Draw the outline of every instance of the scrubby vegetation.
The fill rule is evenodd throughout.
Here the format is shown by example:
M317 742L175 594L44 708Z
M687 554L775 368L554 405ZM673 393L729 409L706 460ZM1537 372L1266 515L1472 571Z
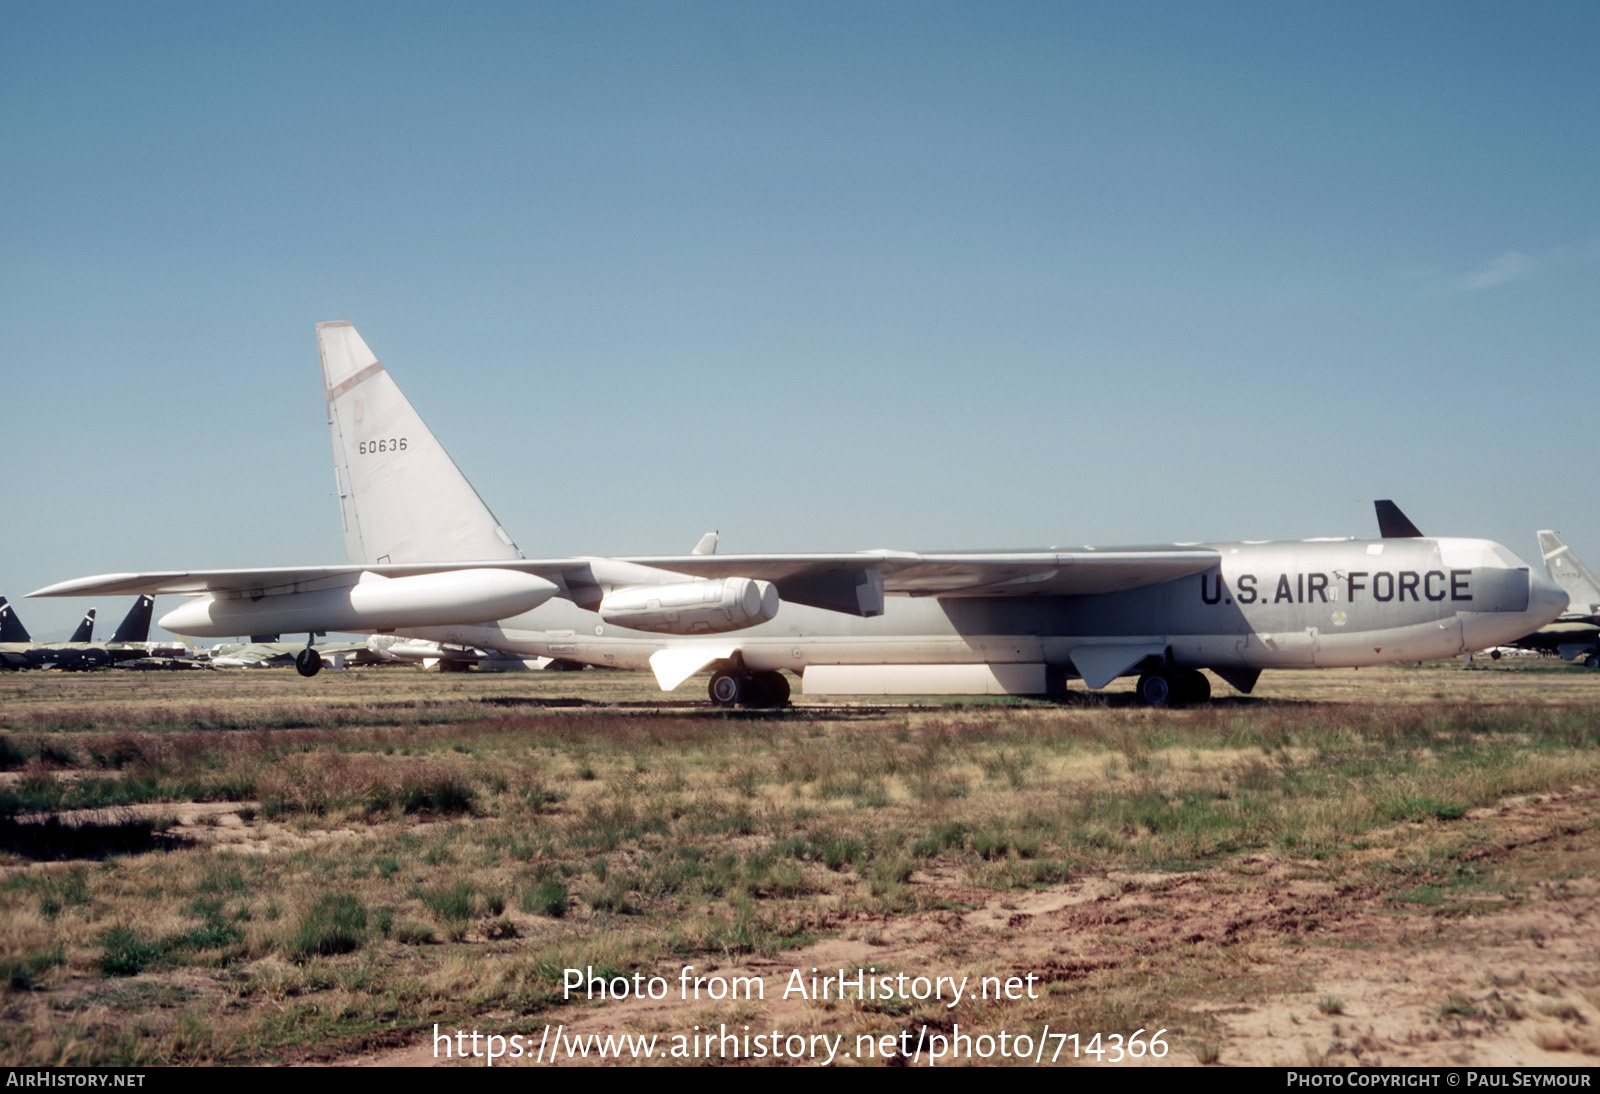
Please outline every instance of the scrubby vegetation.
M486 1013L532 1015L552 1005L566 965L650 971L660 962L776 954L854 923L964 906L978 895L1060 884L1086 871L1183 872L1264 851L1364 872L1401 908L1491 881L1461 873L1476 831L1462 818L1509 795L1564 789L1600 770L1600 707L1577 704L1226 702L1189 711L1151 711L1105 702L792 711L744 716L667 707L545 705L517 690L570 692L574 678L448 681L416 675L381 684L350 674L308 683L281 677L225 695L216 683L19 683L0 710L0 838L6 850L0 884L6 1062L112 1063L267 1060ZM1403 868L1354 855L1396 824L1439 834ZM177 824L175 810L193 803L234 804L207 816L231 826L224 841L201 820ZM637 680L580 678L600 696Z

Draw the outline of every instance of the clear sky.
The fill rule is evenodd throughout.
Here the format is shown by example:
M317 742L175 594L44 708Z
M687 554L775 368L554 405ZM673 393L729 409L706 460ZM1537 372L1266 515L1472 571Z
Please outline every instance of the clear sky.
M343 561L313 324L352 321L529 556L681 552L718 527L724 552L1104 544L1375 534L1371 499L1392 496L1427 533L1491 536L1533 560L1535 528L1552 527L1600 567L1593 427L1600 311L1600 7L1592 3L333 3L38 3L0 2L0 244L1 595L95 572ZM87 602L37 599L17 606L36 636L62 639ZM102 603L108 627L127 607Z

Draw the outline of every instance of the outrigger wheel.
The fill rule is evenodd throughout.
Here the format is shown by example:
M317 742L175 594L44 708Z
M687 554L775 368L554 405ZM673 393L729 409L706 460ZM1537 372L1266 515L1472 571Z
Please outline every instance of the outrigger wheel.
M308 643L307 647L298 653L295 658L295 663L298 673L304 677L313 677L323 668L323 662L318 652Z

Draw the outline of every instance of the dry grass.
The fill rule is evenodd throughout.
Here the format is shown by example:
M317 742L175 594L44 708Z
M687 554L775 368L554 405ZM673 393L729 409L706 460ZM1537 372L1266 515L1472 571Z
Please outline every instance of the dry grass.
M1251 856L1290 855L1302 875L1365 885L1395 909L1437 910L1562 879L1509 877L1482 864L1496 833L1471 813L1513 796L1566 791L1600 771L1593 676L1570 673L1387 670L1267 676L1261 698L1174 712L1137 709L1119 695L1061 706L1025 703L820 707L742 715L660 703L649 678L631 674L435 676L391 670L300 678L288 673L25 675L0 679L0 815L21 832L44 814L91 807L183 813L198 801L221 809L174 826L162 850L136 854L74 845L72 861L53 861L52 844L14 842L0 873L0 946L9 976L0 1057L8 1063L240 1062L332 1056L480 1015L533 1016L556 1006L564 967L632 972L745 961L864 931L885 940L915 918L1031 899L1077 877L1141 876L1157 895L1173 872L1220 869L1243 900L1261 896ZM1205 1004L1259 994L1270 981L1237 950L1215 945L1089 969L1093 993L1064 973L1039 1004L990 1006L980 1017L1017 1027L1131 1030L1156 1022L1185 1033L1193 1060L1230 1059ZM808 1011L807 1024L852 1032L944 1019L935 1006L907 1005ZM942 969L1011 975L1003 960L951 938L938 953ZM1149 921L1096 926L1084 944L1138 948ZM1576 1046L1577 1013L1528 1005ZM1349 1001L1323 993L1322 1014L1339 1015Z

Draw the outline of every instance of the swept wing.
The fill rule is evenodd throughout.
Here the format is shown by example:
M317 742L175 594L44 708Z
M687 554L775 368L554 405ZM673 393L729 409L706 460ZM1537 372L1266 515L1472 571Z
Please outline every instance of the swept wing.
M882 596L988 597L1088 595L1115 592L1166 582L1208 569L1220 555L1211 549L1174 547L986 554L883 552L833 554L649 556L623 559L583 558L426 563L370 564L104 574L61 582L29 594L33 596L208 594L251 598L349 585L366 572L392 578L458 571L500 569L532 574L576 589L666 580L676 575L698 578L741 577L772 581L784 600L865 617L882 613Z

